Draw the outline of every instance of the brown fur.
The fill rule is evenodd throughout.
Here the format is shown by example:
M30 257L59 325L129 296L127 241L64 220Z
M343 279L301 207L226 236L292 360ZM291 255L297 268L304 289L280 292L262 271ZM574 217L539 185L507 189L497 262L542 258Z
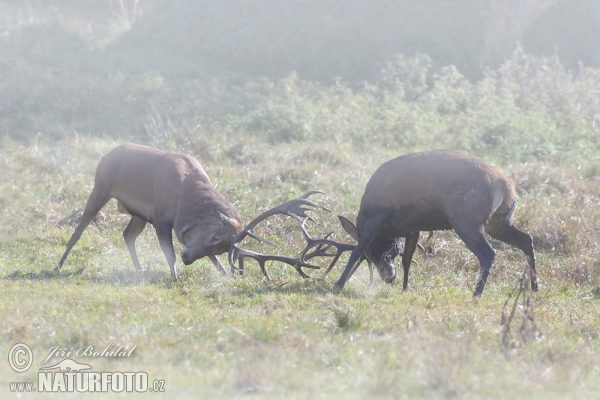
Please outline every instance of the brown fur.
M218 269L225 272L215 256L226 252L229 248L231 236L242 231L241 217L233 207L212 184L197 160L192 157L179 154L167 153L149 147L133 144L123 144L110 151L100 160L96 172L94 187L86 205L82 219L68 243L67 248L57 266L59 270L74 245L93 218L112 197L119 201L119 209L133 215L131 220L124 232L124 238L136 267L141 269L135 248L135 239L149 222L155 227L160 244L169 264L173 278L177 278L175 267L175 255L172 242L173 229L177 237L186 247L182 253L184 263L189 264L201 257L209 256Z
M404 271L403 288L407 288L409 266L417 244L420 231L428 231L454 229L472 252L480 259L481 272L475 293L476 297L482 294L495 253L482 234L484 230L494 238L516 246L526 253L532 272L532 287L537 290L532 237L512 226L512 217L516 204L516 195L513 182L498 169L479 160L455 152L439 150L399 156L381 165L369 180L364 193L357 218L357 230L360 240L344 272L337 285L343 288L362 252L377 266L381 276L386 282L392 282L397 277L393 261L400 252L400 238L406 238L402 260Z

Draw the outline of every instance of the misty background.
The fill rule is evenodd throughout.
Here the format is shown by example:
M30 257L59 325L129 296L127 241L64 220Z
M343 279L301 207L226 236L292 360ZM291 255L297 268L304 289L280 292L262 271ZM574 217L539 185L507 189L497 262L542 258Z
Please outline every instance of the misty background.
M72 133L135 137L157 136L196 119L210 119L224 123L256 111L257 97L246 93L269 91L270 85L291 76L303 83L331 87L341 82L352 90L361 90L370 85L379 85L396 60L410 60L426 70L402 78L409 81L424 78L427 85L445 66L454 66L462 78L474 84L507 63L522 63L545 56L543 64L575 76L584 68L598 68L600 61L600 2L593 0L371 0L302 1L298 0L85 0L20 0L0 2L0 125L2 135L18 139L30 138L39 133L58 138Z

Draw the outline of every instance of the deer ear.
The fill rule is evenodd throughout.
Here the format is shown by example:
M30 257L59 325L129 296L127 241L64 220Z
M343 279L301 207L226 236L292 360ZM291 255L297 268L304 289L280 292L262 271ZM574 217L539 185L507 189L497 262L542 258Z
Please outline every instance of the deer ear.
M338 219L339 219L344 229L351 237L357 241L361 240L360 239L360 235L357 228L356 227L351 221L344 217L340 215L338 215Z
M239 221L234 218L231 218L219 212L220 217L225 227L230 228L236 231L237 232L241 227L241 225Z

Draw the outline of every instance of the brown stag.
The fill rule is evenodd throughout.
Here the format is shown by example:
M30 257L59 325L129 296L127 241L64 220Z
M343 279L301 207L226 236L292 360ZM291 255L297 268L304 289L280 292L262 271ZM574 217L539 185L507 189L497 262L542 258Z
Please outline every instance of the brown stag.
M531 287L535 292L538 288L532 237L513 226L513 216L516 205L515 184L498 169L477 159L451 151L440 150L403 155L388 161L378 168L368 182L361 201L356 226L344 217L340 217L344 229L358 241L342 274L336 285L341 289L364 258L375 264L381 278L386 282L393 282L397 276L393 260L400 254L401 238L405 238L402 261L404 271L403 290L407 288L410 265L421 231L447 230L453 229L480 261L480 273L474 293L478 298L483 293L491 266L495 257L495 252L484 236L485 230L491 237L517 247L525 253L531 273Z
M327 248L320 244L310 243L299 258L293 258L255 253L240 248L238 243L248 236L261 240L250 231L259 223L270 215L279 214L291 216L298 220L309 218L305 211L313 210L302 206L327 209L307 199L310 195L322 192L312 191L264 213L243 228L241 219L237 211L213 185L198 161L191 156L163 152L149 147L133 144L124 144L115 148L102 157L97 167L94 186L86 205L80 222L68 242L64 253L56 267L59 272L69 253L91 221L112 197L118 201L119 210L132 216L123 233L124 239L135 267L141 269L135 246L136 239L148 223L154 225L160 245L169 265L172 277L177 280L176 259L172 237L173 230L177 238L185 247L180 255L186 266L207 255L221 273L226 272L216 256L228 252L232 271L243 268L243 259L250 256L258 261L264 274L268 277L264 265L268 259L291 264L304 277L308 277L301 268L320 268L305 261L322 254ZM234 263L239 260L240 268L235 267ZM308 254L308 247L316 249Z

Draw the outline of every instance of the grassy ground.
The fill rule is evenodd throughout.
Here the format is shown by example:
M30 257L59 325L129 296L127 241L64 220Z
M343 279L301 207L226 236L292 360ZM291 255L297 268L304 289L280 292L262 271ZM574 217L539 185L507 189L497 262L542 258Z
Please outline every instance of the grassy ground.
M526 261L521 253L495 242L498 253L484 297L474 301L471 296L478 270L477 261L452 232L436 233L432 256L417 254L407 293L376 278L370 286L366 267L356 274L341 294L332 289L342 267L338 267L324 280L302 281L290 267L270 265L273 282L265 282L257 265L250 264L244 278L221 277L206 259L187 267L178 262L182 279L173 283L152 229L145 230L137 244L145 272L135 272L120 234L128 221L110 202L98 222L89 228L68 258L61 276L51 272L75 226L65 218L82 208L93 183L93 173L98 157L116 144L112 139L74 139L47 143L41 138L27 146L4 139L0 159L3 174L0 189L4 223L1 230L0 289L0 340L5 352L16 342L28 343L38 361L54 346L72 347L117 345L137 346L131 359L74 358L92 364L95 371L146 371L151 379L165 379L167 393L183 398L243 396L277 398L361 398L367 395L398 398L426 397L433 398L594 398L600 394L598 247L597 186L587 178L541 165L516 165L509 171L523 189L515 223L532 233L536 239L541 291L530 298L537 325L523 327L519 309L512 324L513 342L503 346L501 320L505 300L513 295ZM218 186L239 209L246 222L263 209L296 196L311 186L329 192L319 200L334 211L354 218L364 183L382 159L357 159L351 147L339 149L337 164L319 164L301 155L317 151L308 144L286 151L275 147L271 156L242 167L227 160L203 164ZM261 234L280 242L284 252L293 253L301 237L292 222L274 220ZM312 228L315 235L334 231L337 239L351 241L339 229L334 215L318 213L319 225ZM11 380L35 380L36 368L20 376L0 362L3 394ZM298 159L296 176L283 179L288 159ZM218 152L217 145L204 151Z

